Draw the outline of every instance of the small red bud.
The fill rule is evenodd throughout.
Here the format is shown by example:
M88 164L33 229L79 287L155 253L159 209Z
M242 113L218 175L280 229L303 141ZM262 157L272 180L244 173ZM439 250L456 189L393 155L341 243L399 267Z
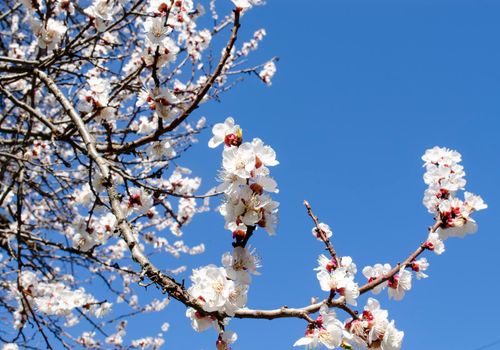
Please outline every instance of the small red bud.
M242 230L237 230L233 231L233 235L232 233L233 238L238 239L242 239L246 236L246 232Z
M329 273L330 272L336 268L337 266L336 260L332 259L327 263L326 268L326 269Z
M227 136L226 134L224 141L225 145L229 147L233 145L235 145L236 139L237 141L237 136L234 134L228 134Z
M166 13L168 10L168 5L165 3L161 3L158 8L158 12L162 13L162 12Z
M323 327L323 319L322 315L319 315L316 320L317 327L319 327L319 328Z
M61 9L67 11L69 9L70 5L70 1L66 0L65 1L61 1L60 4Z
M255 168L257 168L257 169L261 167L263 164L263 163L260 158L256 156L255 164Z
M435 247L434 244L428 241L424 244L424 245L426 249L433 251Z
M373 315L370 311L365 310L362 314L364 319L369 320L367 321L372 321L374 319Z
M266 226L266 220L264 216L257 224L258 224L258 226L265 228Z
M135 205L141 206L142 204L141 198L140 194L134 194L130 196L128 203L128 207L131 208Z
M263 191L263 187L260 184L254 183L250 185L250 189L256 193L260 195L262 195Z
M388 281L388 287L395 289L399 286L398 285L399 276L396 275L396 276L391 277Z

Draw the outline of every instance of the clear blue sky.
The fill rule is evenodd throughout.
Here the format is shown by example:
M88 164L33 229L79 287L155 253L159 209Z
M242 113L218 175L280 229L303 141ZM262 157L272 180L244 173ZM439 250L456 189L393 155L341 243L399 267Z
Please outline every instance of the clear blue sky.
M403 259L424 239L432 218L421 203L424 189L421 155L426 149L438 145L456 149L463 155L468 190L482 195L490 208L475 215L480 232L464 239L448 240L444 255L428 254L430 279L416 282L402 302L389 301L385 291L379 299L405 335L404 349L478 350L500 339L500 305L497 301L500 284L498 268L500 180L500 1L465 0L319 0L315 1L269 0L266 6L255 9L242 19L242 39L248 38L254 30L264 26L269 33L255 57L262 61L275 55L281 57L273 85L270 89L255 79L248 79L224 96L222 103L202 106L196 116L206 115L210 123L220 122L232 114L243 128L247 138L260 137L276 149L281 164L272 170L281 190L276 197L281 203L278 235L269 238L261 229L252 243L263 259L262 276L253 279L248 306L254 308L275 308L285 304L291 307L307 305L311 296L324 296L312 270L323 247L310 235L311 223L301 203L307 198L322 221L327 222L334 230L333 241L340 255L352 255L360 271L363 266L387 262L394 264ZM234 348L240 350L267 349L291 349L294 341L303 335L306 324L294 319L273 321L233 320L230 326L240 337ZM216 212L198 216L186 231L185 240L191 244L206 242L207 252L193 260L192 268L213 262L220 264L220 255L230 249L230 234L223 229L223 219ZM214 349L215 332L193 333L181 305L173 301L166 311L150 320L146 329L159 328L163 320L171 323L167 338L165 349ZM220 164L220 149L210 150L206 145L210 135L208 131L181 162L203 176L205 189L211 187ZM164 267L177 266L183 262L165 258ZM134 335L143 335L144 323L138 323ZM483 349L500 349L500 343Z

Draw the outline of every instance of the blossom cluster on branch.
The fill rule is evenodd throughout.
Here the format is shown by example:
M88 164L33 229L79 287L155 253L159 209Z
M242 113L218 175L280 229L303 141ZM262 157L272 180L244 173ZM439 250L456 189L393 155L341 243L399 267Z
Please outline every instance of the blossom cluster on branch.
M423 202L428 211L435 216L435 220L441 223L435 233L430 234L429 239L435 247L435 252L439 254L444 251L444 244L441 242L450 237L463 237L468 234L475 233L477 229L476 222L469 216L475 211L477 211L488 208L482 198L467 191L464 192L464 201L457 197L457 191L463 190L466 183L463 167L459 164L461 160L461 156L457 151L453 151L445 148L435 147L432 149L427 150L422 158L425 163L426 172L424 176L425 183L429 186L425 192Z

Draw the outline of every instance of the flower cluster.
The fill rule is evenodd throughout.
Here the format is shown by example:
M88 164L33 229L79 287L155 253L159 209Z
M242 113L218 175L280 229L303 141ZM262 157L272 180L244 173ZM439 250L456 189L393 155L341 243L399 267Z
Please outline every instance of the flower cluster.
M390 277L388 280L381 283L374 287L372 291L375 294L379 294L383 289L388 288L388 294L390 299L400 300L404 297L405 293L411 289L412 284L412 273L402 267L399 272ZM367 266L363 268L362 272L365 277L371 282L376 279L388 275L391 270L391 266L388 264L376 264L373 266ZM418 261L414 261L410 267L418 273L418 278L428 277L420 271L427 269L428 265L426 260L419 259Z
M154 87L152 88L146 88L142 90L139 94L136 104L136 106L141 106L147 104L151 110L154 110L158 116L165 119L169 119L179 111L177 106L181 101L171 92L167 88L163 87L163 88Z
M47 315L53 315L67 318L67 322L71 324L79 322L71 312L76 308L82 308L86 310L90 310L96 317L103 317L111 308L111 303L98 303L91 295L87 294L83 288L73 290L61 282L52 282L41 279L33 272L25 270L20 274L19 283L21 289L15 288L11 289L9 298L18 300L19 309L14 314L14 327L21 328L24 323L23 311L25 302L28 301L33 309ZM71 283L72 276L64 276ZM21 294L24 294L24 298Z
M344 327L343 323L337 319L335 311L329 309L325 304L320 309L319 315L315 322L309 324L305 336L296 341L293 346L306 346L306 349L315 349L318 345L323 345L329 349L333 349L340 346L342 344L344 337L350 338Z
M264 144L260 139L256 138L251 142L242 142L242 131L239 126L235 124L233 118L227 118L224 123L215 124L212 131L214 135L209 142L209 146L214 148L223 143L225 145L223 153L223 168L220 173L221 183L216 190L225 194L225 201L220 208L220 212L225 218L226 222L225 227L232 232L236 241L244 240L249 228L255 229L256 225L265 229L270 234L274 234L277 221L277 210L279 203L274 200L265 192L278 193L277 184L274 179L269 176L270 172L268 167L278 165L275 152L271 147Z
M344 297L347 303L353 305L357 305L357 299L359 295L359 290L358 285L354 280L357 270L356 266L350 257L343 257L339 259L340 263L338 267L336 259L328 259L325 255L320 255L318 259L319 266L314 270L318 271L317 276L322 290L328 292L334 292Z
M244 143L242 139L242 131L232 118L227 118L225 122L217 124L213 127L213 136L209 142L209 147L214 148L222 144L226 145L223 152L223 169L220 175L222 182L216 190L225 194L225 201L222 205L220 211L226 217L226 227L232 231L235 242L233 251L225 253L222 257L222 267L210 265L193 270L191 277L192 285L187 291L202 304L203 312L190 307L186 312L186 316L191 319L192 327L197 331L202 331L213 325L218 329L219 325L210 313L217 312L232 317L238 309L245 307L251 276L259 274L257 270L260 266L260 260L250 248L246 247L248 239L257 226L265 228L269 233L273 233L278 203L273 201L265 192L277 192L277 184L269 175L268 166L273 166L278 164L274 150L259 139ZM228 345L236 340L236 335L231 332L223 332L217 341L217 349L229 349Z
M457 197L457 191L463 190L466 183L463 166L459 164L461 160L461 155L456 151L438 147L435 147L426 151L422 158L426 172L424 175L424 181L429 187L425 192L423 202L429 212L433 214L435 218L440 224L436 232L431 232L428 239L428 246L438 254L444 252L444 245L440 242L451 236L458 237L464 237L466 234L475 233L477 229L476 223L470 216L473 212L487 208L482 198L469 192L464 192L464 201Z
M114 108L108 106L109 101L110 87L108 82L104 79L100 78L99 71L93 70L88 72L92 77L86 81L90 88L81 90L78 96L79 98L79 102L77 106L78 111L83 115L86 115L90 113L94 114L97 122L111 121L112 117L115 112Z
M251 279L250 274L258 274L257 269L260 265L259 258L255 255L255 251L240 247L235 247L232 253L228 252L223 255L222 262L224 267L220 267L213 265L206 266L193 270L191 277L192 285L188 290L191 295L196 298L202 303L205 313L189 308L186 312L186 316L191 319L192 327L197 331L202 331L210 327L213 323L213 319L209 312L219 312L224 313L229 316L233 316L236 310L242 308L246 305L249 286ZM218 327L217 322L213 326Z
M41 49L46 49L50 51L54 50L61 41L64 35L68 28L61 22L57 20L50 18L46 24L35 18L31 16L30 20L32 27L34 35L38 38L38 44Z
M87 7L84 12L88 15L92 23L98 32L104 32L107 26L113 21L114 15L118 12L118 8L116 5L114 0L94 0L91 6Z
M128 213L135 212L143 213L147 214L153 205L154 201L153 200L153 196L147 191L142 188L133 188L129 190L129 195L126 206L127 206Z
M265 84L266 83L269 87L272 83L272 79L274 76L276 72L276 66L274 62L270 61L265 64L263 68L259 74L259 76Z
M178 44L184 43L190 56L196 60L200 60L202 51L208 47L211 41L211 32L205 29L197 31L197 26L195 21L196 17L205 11L200 8L195 8L192 0L173 1L155 0L150 2L149 6L147 10L153 17L148 18L144 24L146 37L145 48L141 58L144 64L148 67L162 67L176 59L180 49ZM177 43L172 38L173 31L179 33Z
M82 251L88 251L97 246L107 242L109 238L116 235L115 229L116 219L112 213L108 213L106 214L91 220L86 220L81 218L74 223L74 225L67 228L67 234L72 240L74 247Z
M248 56L250 52L255 50L257 49L259 44L267 34L265 30L265 29L262 28L254 32L253 38L243 44L241 50L239 50L236 54L237 56L241 55L242 56Z
M191 277L192 285L189 290L191 295L201 300L203 304L203 309L208 312L220 311L234 316L234 311L242 307L246 304L246 297L248 286L242 283L229 279L225 268L212 265L193 270Z
M345 326L348 331L352 334L352 338L355 343L362 347L377 350L398 350L401 348L404 332L397 330L394 325L394 321L388 321L388 311L380 308L380 303L375 299L369 298L362 314L360 317L348 321Z

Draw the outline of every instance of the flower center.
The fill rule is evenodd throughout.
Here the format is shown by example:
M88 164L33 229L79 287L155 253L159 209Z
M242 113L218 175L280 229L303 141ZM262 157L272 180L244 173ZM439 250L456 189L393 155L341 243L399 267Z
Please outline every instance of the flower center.
M216 281L215 283L214 281L213 288L216 293L216 294L220 295L222 292L224 288L223 282L222 284L220 281Z

